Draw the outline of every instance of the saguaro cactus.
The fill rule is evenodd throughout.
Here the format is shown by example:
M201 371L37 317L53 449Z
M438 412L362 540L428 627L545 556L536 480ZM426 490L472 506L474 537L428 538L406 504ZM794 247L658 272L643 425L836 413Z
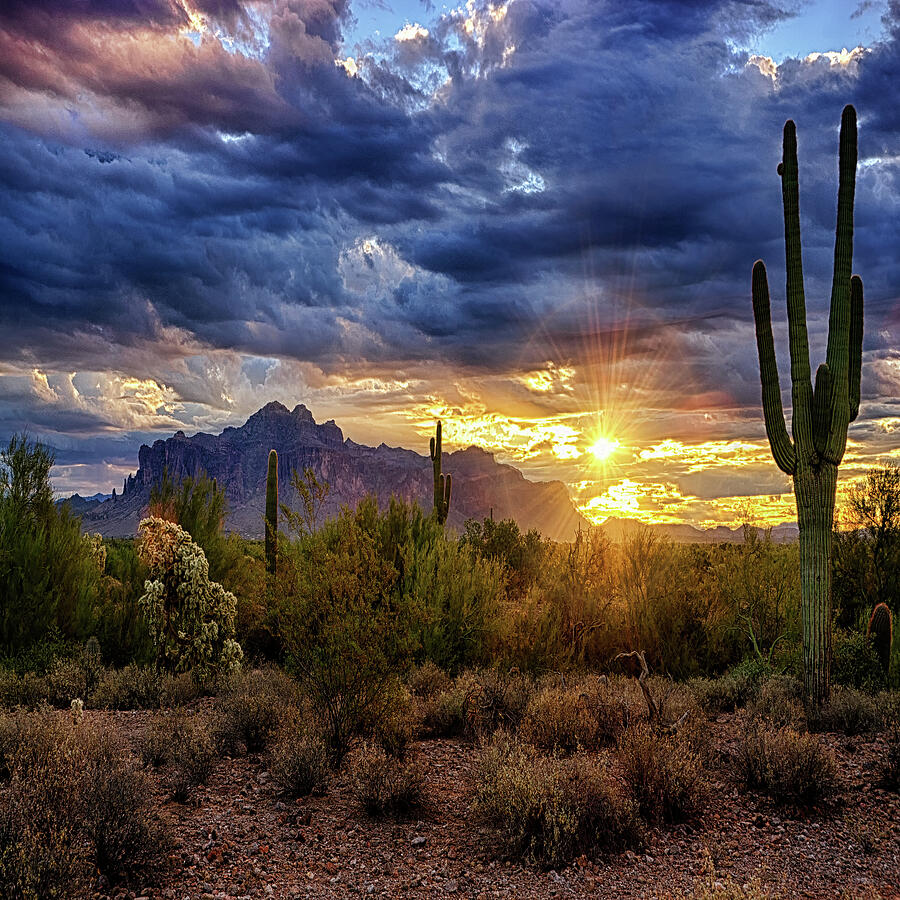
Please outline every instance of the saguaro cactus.
M805 683L808 699L816 708L828 698L830 687L831 639L831 541L838 469L846 447L848 424L856 418L859 409L863 323L863 287L859 276L851 276L855 179L857 160L856 110L848 105L843 112L840 133L838 207L826 361L817 368L814 390L811 382L801 252L796 128L792 120L785 123L783 137L783 159L777 169L782 179L785 232L789 339L791 366L793 442L788 433L783 415L770 314L770 301L765 265L760 259L753 267L752 292L766 431L776 465L793 479L800 535L801 596Z
M452 487L452 478L450 474L444 476L441 471L442 451L442 429L441 422L437 421L436 438L432 437L430 443L430 455L433 462L434 480L434 508L437 521L442 524L446 521L449 510Z
M278 459L276 450L272 449L269 453L266 488L265 527L265 552L267 573L270 579L274 579L277 567L278 510Z

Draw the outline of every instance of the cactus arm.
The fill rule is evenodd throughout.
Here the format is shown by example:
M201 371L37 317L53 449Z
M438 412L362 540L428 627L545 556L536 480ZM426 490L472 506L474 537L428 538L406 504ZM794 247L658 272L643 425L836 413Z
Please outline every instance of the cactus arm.
M762 401L767 435L776 464L785 474L793 475L796 465L796 454L787 429L783 413L771 321L769 292L765 264L758 260L753 268L752 285L752 294L762 390Z
M838 204L834 256L834 269L830 308L828 345L826 359L831 371L833 386L833 399L831 431L823 457L830 462L839 464L845 451L850 412L849 367L851 319L851 281L853 230L853 211L857 157L857 139L856 114L852 106L846 106L843 112L840 131Z
M849 390L849 422L854 421L858 414L860 404L863 325L863 283L859 276L854 275L851 279L850 308L849 370L848 374Z
M827 363L823 363L817 368L813 401L813 434L815 449L819 455L824 455L830 434L832 414L832 380L830 371Z
M834 254L834 268L830 308L828 345L826 358L837 386L842 378L846 378L849 348L848 337L850 322L850 285L852 262L853 232L853 211L857 157L857 139L856 116L853 107L848 105L843 112L840 132L838 204Z
M444 513L445 519L449 511L452 489L452 475L448 474L445 481L444 504Z
M786 258L786 281L792 390L792 429L797 453L811 463L816 462L812 426L812 390L807 331L802 261L799 210L799 181L797 151L796 128L793 120L788 120L784 126L783 139L783 159L777 170L782 178Z

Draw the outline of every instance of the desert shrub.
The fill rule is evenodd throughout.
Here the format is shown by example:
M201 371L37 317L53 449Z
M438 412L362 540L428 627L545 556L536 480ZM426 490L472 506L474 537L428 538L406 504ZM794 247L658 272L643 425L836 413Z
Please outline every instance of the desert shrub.
M471 674L466 673L457 677L449 688L434 696L416 700L421 727L426 734L436 737L445 737L460 734L466 726L466 712L468 699L474 689L475 679Z
M407 680L407 687L414 696L425 699L432 699L451 689L454 680L447 673L430 660L426 661L412 670Z
M21 715L18 745L11 763L11 780L0 806L0 884L10 897L79 896L96 870L113 882L120 876L144 871L156 864L165 845L164 833L152 812L148 784L119 741L111 732L68 724L63 716L47 713Z
M0 669L0 706L7 708L19 706L32 709L49 700L50 692L47 678L30 672L20 674L11 669Z
M84 726L78 727L84 745L81 778L83 784L82 803L79 812L85 834L93 851L93 857L98 870L110 880L148 870L156 864L166 841L160 826L149 812L151 791L145 775L138 768L119 740L109 731L92 731Z
M396 701L375 725L372 732L372 738L391 756L403 758L409 746L415 738L420 722L417 708L410 695L399 689L396 695Z
M871 730L878 724L879 716L876 704L872 697L852 688L845 688L834 686L829 701L814 715L810 715L810 725L813 730L827 732L839 732L849 735L857 735Z
M879 696L879 708L881 715L881 722L886 744L882 769L882 782L887 789L896 790L900 789L900 693L896 692L885 693Z
M762 683L771 671L767 663L757 660L746 660L716 679L694 679L690 683L699 704L711 712L729 712L742 707L758 696Z
M145 765L162 769L164 783L173 799L182 802L186 801L195 787L206 782L211 774L215 758L215 746L209 725L203 715L198 714L192 715L181 710L157 714L147 727L140 746L140 756Z
M623 777L636 800L642 814L651 821L677 821L687 817L697 809L705 796L706 786L701 760L684 738L663 732L648 723L637 722L632 724L621 733L617 746Z
M832 680L834 684L872 692L885 686L885 671L881 664L870 637L860 632L847 632L835 629L833 637L832 670Z
M239 668L244 653L234 637L236 598L218 583L209 579L209 565L202 548L193 541L189 533L174 523L158 517L151 517L140 522L139 553L149 572L139 604L147 619L157 653L157 663L177 672L191 671L200 681L207 683Z
M533 684L529 678L516 669L506 672L493 669L476 672L467 695L465 708L467 727L473 733L479 736L489 734L500 728L511 730L518 728L533 692Z
M107 669L100 678L99 682L90 700L90 705L99 708L119 710L138 709L151 709L160 707L161 687L161 679L159 674L153 667L141 667L134 665L129 665L121 669Z
M243 749L250 753L260 752L266 749L270 741L290 710L299 700L295 682L283 673L271 668L251 671L232 680L226 693L218 699L217 741L224 752L235 753Z
M407 813L420 806L424 781L420 767L415 759L404 761L389 755L379 746L365 743L360 749L354 761L351 777L351 785L354 795L371 816L395 816Z
M190 673L181 673L176 675L167 674L161 677L159 685L159 705L164 708L179 707L190 703L200 697L202 693L201 689L196 680Z
M577 683L576 687L580 700L589 712L594 724L594 742L596 746L613 744L624 725L637 714L634 702L628 698L627 683L622 679L591 675L583 678Z
M814 735L799 732L790 727L771 729L750 723L744 732L738 755L738 768L740 777L747 786L761 789L780 802L794 802L807 805L829 797L837 790L837 767L833 756Z
M803 703L804 695L802 682L793 676L774 674L761 683L757 697L748 704L748 712L752 718L763 719L772 726L790 725L795 728L804 725L805 715Z
M577 687L545 687L529 699L518 733L527 742L541 749L569 753L579 749L596 749L609 739L608 720L600 721L594 714L594 709L606 709L602 706L590 703L601 693L595 689L591 696Z
M48 702L58 708L67 708L74 698L87 698L89 688L87 671L79 659L58 659L46 677L48 692Z
M637 805L621 792L601 761L581 758L562 759L538 756L534 749L515 740L505 733L499 733L484 751L478 764L474 810L501 830L507 850L512 856L549 866L563 866L582 853L639 845L641 834Z
M268 765L274 779L284 793L292 797L297 797L325 793L330 775L328 753L324 738L296 722L288 724L280 730L271 748Z

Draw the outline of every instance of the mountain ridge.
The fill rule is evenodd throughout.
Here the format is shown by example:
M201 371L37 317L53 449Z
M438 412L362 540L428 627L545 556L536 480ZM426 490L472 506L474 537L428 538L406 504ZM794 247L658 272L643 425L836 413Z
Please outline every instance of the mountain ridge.
M166 470L174 482L204 472L224 487L229 507L225 528L251 538L262 538L266 467L270 448L279 454L279 500L297 506L296 492L290 487L290 473L311 466L319 477L332 487L323 511L323 519L336 515L342 505L353 507L367 494L372 492L383 506L392 494L429 510L432 505L433 475L430 457L402 447L369 447L345 438L333 419L318 425L308 407L299 403L291 410L274 400L250 416L243 425L225 428L218 436L203 432L187 437L183 430L138 449L138 470L125 479L121 496L100 501L73 496L69 501L74 511L82 516L83 527L112 538L133 535L149 501L150 490ZM493 454L474 446L443 454L443 469L455 477L448 525L459 530L467 518L514 518L523 529L535 528L554 540L571 540L576 530L591 527L574 505L564 483L530 481L515 467L495 461Z

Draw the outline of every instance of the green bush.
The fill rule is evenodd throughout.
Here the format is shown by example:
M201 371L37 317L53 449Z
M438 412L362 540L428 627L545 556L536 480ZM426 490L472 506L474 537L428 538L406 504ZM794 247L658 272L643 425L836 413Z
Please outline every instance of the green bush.
M738 767L740 777L747 786L761 789L778 802L814 803L832 796L838 787L837 766L833 756L814 735L801 733L790 727L776 729L761 727L752 723L746 728L739 746Z
M374 726L371 737L391 756L403 758L421 726L417 707L413 702L413 698L401 690L397 692L395 703Z
M415 614L413 605L401 590L397 567L401 550L392 534L395 524L389 511L380 514L373 497L365 499L354 512L347 510L314 533L306 533L295 543L286 547L279 577L283 598L280 613L281 633L292 667L322 724L332 760L336 763L366 734L370 732L396 702L400 673L405 671L412 657Z
M622 732L617 745L623 778L636 800L642 814L651 821L678 821L690 816L702 803L707 787L700 757L683 738L660 731L648 723L635 722Z
M636 803L623 794L601 760L580 758L563 759L539 756L534 749L515 740L505 733L499 733L481 755L476 776L475 811L500 830L508 853L512 856L549 867L562 867L581 854L640 845L641 827Z
M742 707L758 697L762 684L771 673L770 667L763 661L748 659L734 667L721 677L714 679L694 679L690 683L699 704L712 713L729 712Z
M399 816L410 812L420 806L424 781L419 765L415 760L401 760L388 754L378 745L364 744L355 757L351 775L351 785L354 795L371 816Z
M67 640L78 639L90 625L90 614L102 577L102 568L94 551L95 543L82 537L79 519L72 516L67 505L54 503L50 474L54 461L53 453L42 445L29 442L26 436L15 435L0 453L0 595L3 601L0 610L0 657L12 656L29 649L56 633Z
M885 686L885 674L874 648L871 638L860 632L847 632L835 629L833 636L832 679L834 684L872 692L876 691Z

